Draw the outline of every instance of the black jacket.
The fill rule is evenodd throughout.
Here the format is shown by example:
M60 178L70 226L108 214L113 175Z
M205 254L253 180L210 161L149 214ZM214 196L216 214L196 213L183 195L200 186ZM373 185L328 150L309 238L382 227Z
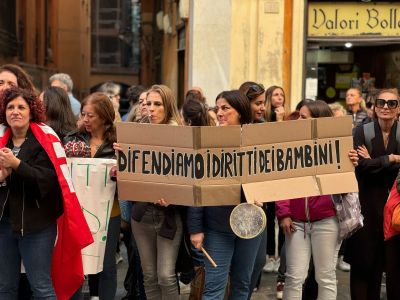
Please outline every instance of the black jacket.
M383 210L390 191L394 183L400 167L399 163L389 163L388 154L398 154L398 141L396 141L396 129L399 125L396 121L391 129L387 147L385 150L381 129L377 120L374 123L375 136L371 141L372 148L371 159L364 159L360 157L359 164L356 168L356 174L358 182L361 210L364 217L364 227L355 233L348 241L345 258L352 266L364 272L372 272L372 270L377 270L376 266L383 268L384 247L383 224ZM356 128L354 136L354 146L356 150L359 145L365 145L365 139L362 125Z
M84 132L79 132L78 130L74 130L66 135L63 140L63 142L67 157L90 157L90 135ZM111 142L105 141L98 149L93 157L94 158L115 158L115 152L113 146ZM74 151L77 147L73 145L75 145L81 142L85 149L79 149L83 151L76 152Z
M58 181L56 172L52 163L44 149L39 143L30 130L27 132L27 138L22 145L17 157L21 160L19 167L15 170L6 178L6 185L0 187L0 218L8 216L12 227L13 231L25 234L39 231L55 223L57 219L63 212L63 207L62 192ZM13 145L11 137L7 144L8 148L12 149Z
M208 207L188 207L187 219L188 233L192 234L204 232L208 229L215 231L226 233L233 233L229 221L230 215L235 206L210 206Z
M230 224L230 217L231 213L235 206L228 205L226 206L216 206L194 207L188 207L187 216L187 225L189 234L192 234L204 232L208 229L219 232L225 233L229 233L233 234ZM241 203L247 202L242 188L241 193Z

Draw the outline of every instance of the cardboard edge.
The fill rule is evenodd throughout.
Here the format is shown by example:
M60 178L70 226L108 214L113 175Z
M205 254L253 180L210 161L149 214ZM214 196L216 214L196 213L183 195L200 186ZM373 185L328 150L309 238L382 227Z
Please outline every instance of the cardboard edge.
M242 185L246 198L247 202L252 203L256 200L260 202L268 202L291 199L295 198L304 197L304 195L313 196L320 195L320 190L316 180L315 176L306 176L304 177L292 178L251 183L244 184ZM277 194L281 195L278 198Z
M341 193L358 192L358 183L354 172L345 172L347 173L325 174L321 175L317 175L316 178L321 194L326 195L336 194Z
M240 204L240 184L216 185L191 185L171 184L148 182L122 180L118 180L118 194L119 200L124 200L142 202L148 202L153 203L159 199L164 198L168 203L177 205L190 206L209 206L232 205Z

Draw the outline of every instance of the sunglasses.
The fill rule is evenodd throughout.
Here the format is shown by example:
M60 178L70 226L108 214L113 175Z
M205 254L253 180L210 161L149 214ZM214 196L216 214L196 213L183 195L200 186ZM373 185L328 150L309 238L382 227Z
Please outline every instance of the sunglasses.
M379 108L384 108L384 107L386 104L388 108L391 109L397 108L399 103L398 100L390 100L380 99L376 99L375 104L376 107Z
M260 95L265 92L263 85L262 85L255 84L250 86L246 94L247 97L251 99L258 97Z
M371 102L367 102L366 104L366 108L371 109L374 104Z

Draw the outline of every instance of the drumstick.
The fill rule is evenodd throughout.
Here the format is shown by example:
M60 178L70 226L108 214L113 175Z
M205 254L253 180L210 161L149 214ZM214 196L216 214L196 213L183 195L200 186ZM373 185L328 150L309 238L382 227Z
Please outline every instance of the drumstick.
M208 253L202 246L201 249L204 254L207 258L214 268L217 268L217 264L215 262Z

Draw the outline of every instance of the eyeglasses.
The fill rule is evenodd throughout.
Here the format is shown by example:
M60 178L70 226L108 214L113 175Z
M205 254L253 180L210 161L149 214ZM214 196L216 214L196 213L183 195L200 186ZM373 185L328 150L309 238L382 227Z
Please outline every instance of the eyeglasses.
M384 107L386 104L388 108L391 109L397 108L399 104L398 100L390 100L380 99L376 99L375 104L377 108L384 108Z

